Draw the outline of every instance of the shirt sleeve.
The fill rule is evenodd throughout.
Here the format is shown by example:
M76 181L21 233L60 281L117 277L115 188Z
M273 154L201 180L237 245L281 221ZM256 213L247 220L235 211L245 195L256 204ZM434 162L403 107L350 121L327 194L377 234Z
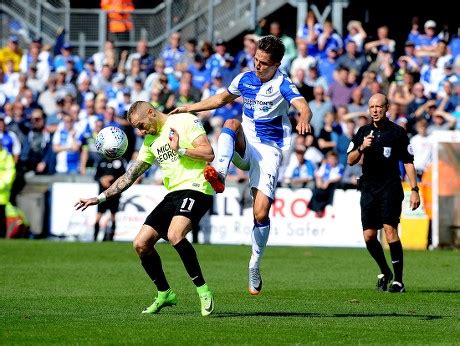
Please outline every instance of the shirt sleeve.
M191 144L197 138L202 135L206 135L206 132L202 123L200 119L197 117L193 115L187 123L186 133L187 133L188 140Z
M363 131L363 127L362 127L358 129L357 133L353 136L352 141L351 141L347 150L347 154L348 154L360 146L363 142L364 138Z
M290 102L294 99L299 98L303 98L303 97L298 90L295 84L288 78L284 78L284 79L280 86L280 91L283 97L289 102Z
M241 93L238 87L241 79L244 74L245 73L241 73L235 77L232 81L230 85L227 90L230 93L237 96L241 96Z
M148 163L150 165L152 165L155 159L154 155L150 149L150 144L152 143L152 139L147 136L146 137L139 151L139 153L137 159L138 160Z
M405 163L413 163L414 159L414 153L412 145L411 145L408 137L406 132L403 130L401 133L400 140L401 142L399 146L400 153L399 154L400 159Z

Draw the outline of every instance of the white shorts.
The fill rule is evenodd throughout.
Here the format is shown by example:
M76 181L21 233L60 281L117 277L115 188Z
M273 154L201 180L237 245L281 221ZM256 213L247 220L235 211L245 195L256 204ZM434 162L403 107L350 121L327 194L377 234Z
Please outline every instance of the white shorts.
M282 158L282 153L281 149L262 143L249 143L246 139L246 147L243 159L235 150L232 161L238 168L249 172L249 184L250 188L256 188L269 198L273 200L275 196L275 190L278 179L278 173Z

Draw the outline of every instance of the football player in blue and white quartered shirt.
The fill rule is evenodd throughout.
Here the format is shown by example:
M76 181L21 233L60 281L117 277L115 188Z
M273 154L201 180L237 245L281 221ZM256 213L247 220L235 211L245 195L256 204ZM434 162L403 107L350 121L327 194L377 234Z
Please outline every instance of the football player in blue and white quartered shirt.
M249 264L249 293L254 294L260 293L262 283L259 270L260 260L267 242L270 228L269 211L274 198L279 166L282 159L282 151L289 149L291 142L291 125L287 115L291 103L299 112L296 130L302 136L310 131L311 111L306 101L289 78L278 69L284 54L284 47L281 40L271 35L260 38L255 55L255 71L244 72L235 77L228 89L220 93L197 103L177 108L170 113L196 112L219 108L241 96L243 100L242 123L235 119L230 119L225 122L218 140L216 167L221 186L220 190L215 188L216 182L209 180L218 193L224 190L223 184L231 160L240 169L249 170L250 184L253 201L254 226L252 234L252 254Z

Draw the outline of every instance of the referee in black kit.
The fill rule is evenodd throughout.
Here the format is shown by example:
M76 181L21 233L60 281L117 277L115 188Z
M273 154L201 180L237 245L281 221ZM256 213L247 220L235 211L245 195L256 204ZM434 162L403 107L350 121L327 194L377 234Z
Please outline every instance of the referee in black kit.
M405 292L403 280L403 250L397 230L402 209L402 203L404 196L400 177L399 160L403 162L412 190L410 198L410 206L413 211L420 206L420 198L417 185L416 174L413 162L413 152L406 131L401 127L390 121L386 116L388 101L385 95L375 93L369 100L368 105L372 123L361 127L352 140L348 149L348 165L355 165L364 154L362 169L363 173L359 184L361 192L361 216L364 238L368 251L377 263L382 273L378 275L377 290L395 293ZM377 238L377 230L383 228L389 245L394 272L394 281L390 284L393 274L386 261L383 249Z

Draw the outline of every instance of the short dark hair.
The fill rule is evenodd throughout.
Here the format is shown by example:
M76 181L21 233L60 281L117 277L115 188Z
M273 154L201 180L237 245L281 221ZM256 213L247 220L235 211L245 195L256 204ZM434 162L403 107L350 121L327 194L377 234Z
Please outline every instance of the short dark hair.
M131 118L132 114L137 113L140 111L146 111L144 110L148 107L153 107L149 102L143 101L135 101L130 107L127 113L127 120L131 122Z
M187 41L187 43L191 44L196 46L198 43L196 39L194 38L189 38Z
M285 52L285 48L283 43L280 38L278 38L272 35L268 35L261 38L257 43L257 48L269 54L272 61L277 63L281 62Z

